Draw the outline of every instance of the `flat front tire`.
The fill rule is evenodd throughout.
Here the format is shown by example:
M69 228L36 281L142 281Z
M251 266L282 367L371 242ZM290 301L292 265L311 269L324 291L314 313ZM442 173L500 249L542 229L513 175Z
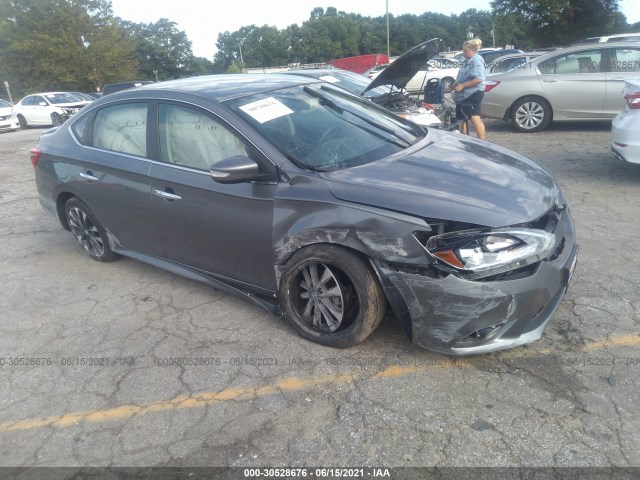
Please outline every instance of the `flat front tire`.
M386 301L382 290L370 266L357 255L341 247L330 245L318 245L304 248L292 256L282 277L280 285L280 293L281 303L287 320L302 337L327 346L342 348L353 346L365 340L379 325L385 313Z
M92 259L102 262L111 262L119 256L111 250L106 232L93 213L85 203L75 197L68 200L65 205L65 210L66 220L70 230L80 245Z

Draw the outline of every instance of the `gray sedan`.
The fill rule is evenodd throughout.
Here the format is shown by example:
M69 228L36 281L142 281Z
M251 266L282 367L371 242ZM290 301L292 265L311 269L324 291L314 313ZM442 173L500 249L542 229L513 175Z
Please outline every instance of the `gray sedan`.
M640 42L618 42L568 47L536 58L522 66L504 73L488 75L485 85L485 94L482 104L482 112L485 116L510 121L519 132L534 132L542 130L552 121L587 121L611 119L624 107L624 100L621 94L626 79L640 76Z
M31 154L41 205L53 214L91 258L105 263L122 254L244 297L287 320L302 337L333 347L348 347L362 341L376 329L388 305L411 340L424 347L451 354L485 353L538 340L563 298L578 255L570 213L556 180L539 165L509 150L468 137L420 127L342 89L306 77L275 75L215 75L160 83L109 95L92 103L61 127L44 132Z

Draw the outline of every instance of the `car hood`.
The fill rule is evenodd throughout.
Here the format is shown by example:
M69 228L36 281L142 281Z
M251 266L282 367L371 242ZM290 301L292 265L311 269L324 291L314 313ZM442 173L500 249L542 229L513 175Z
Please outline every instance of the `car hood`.
M392 85L402 90L410 80L414 77L417 72L427 68L427 62L439 52L441 43L440 39L435 38L415 46L400 56L381 72L369 85L362 94L377 86L384 85Z
M11 115L13 110L12 107L0 107L0 116L4 116Z
M510 150L465 136L436 131L432 129L422 147L408 154L404 153L360 166L321 174L333 195L343 200L382 208L426 218L456 221L491 227L499 227L520 224L538 219L548 211L558 202L561 195L557 183L551 174L534 162Z

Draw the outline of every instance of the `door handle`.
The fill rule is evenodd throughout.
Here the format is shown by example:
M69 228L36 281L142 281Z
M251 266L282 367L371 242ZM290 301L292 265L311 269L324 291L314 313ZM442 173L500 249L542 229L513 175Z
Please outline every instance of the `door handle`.
M622 81L626 80L624 78L616 77L614 78L610 79L613 81Z
M153 192L155 195L164 199L172 201L175 200L181 200L182 198L181 196L177 195L174 193L169 192L158 189L154 189Z
M546 83L552 83L557 82L557 79L551 78L543 78L542 81Z
M90 181L98 181L99 179L93 175L94 174L90 171L88 171L85 173L81 172L77 174L80 176L80 177Z

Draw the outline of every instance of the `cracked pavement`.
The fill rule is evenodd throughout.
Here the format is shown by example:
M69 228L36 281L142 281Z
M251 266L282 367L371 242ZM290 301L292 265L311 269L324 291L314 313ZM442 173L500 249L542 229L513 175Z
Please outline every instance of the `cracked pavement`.
M244 300L127 258L106 265L90 260L80 249L73 238L39 207L28 150L36 144L40 129L0 134L0 264L3 278L0 293L0 385L0 466L423 466L640 467L640 287L639 206L640 166L623 165L609 153L610 123L555 125L540 134L517 134L501 122L487 122L488 139L524 154L546 166L558 178L574 216L581 250L573 285L541 340L528 347L457 360L412 346L390 316L365 343L347 350L333 350L305 341L283 322Z

